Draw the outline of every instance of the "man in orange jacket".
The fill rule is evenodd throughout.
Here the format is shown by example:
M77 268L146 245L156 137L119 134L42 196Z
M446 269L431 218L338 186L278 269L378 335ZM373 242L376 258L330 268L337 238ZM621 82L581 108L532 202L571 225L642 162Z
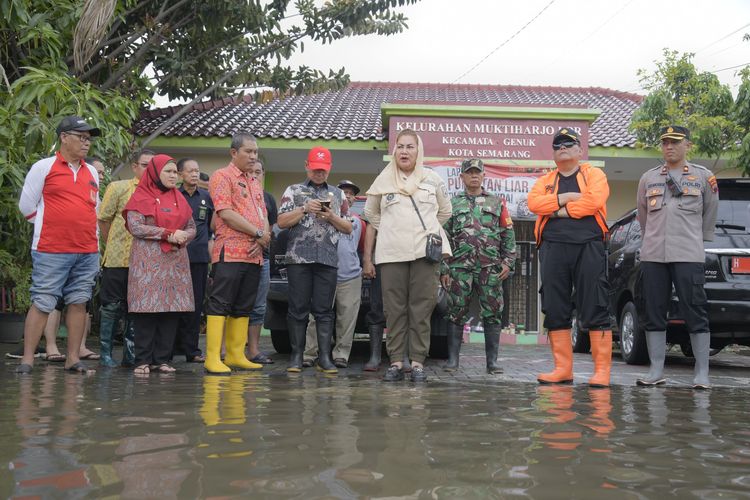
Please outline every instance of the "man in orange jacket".
M540 257L542 311L546 314L543 327L547 328L555 366L554 371L537 376L539 383L568 383L573 381L571 330L572 310L576 308L580 327L590 332L591 348L595 366L593 377L588 381L591 386L607 387L610 379L612 335L610 325L606 271L605 237L607 233L606 216L606 202L609 195L609 189L605 173L581 161L582 153L578 132L569 127L560 129L553 137L553 158L558 168L538 179L528 196L528 208L537 215L535 234ZM576 300L573 305L572 294L575 288Z

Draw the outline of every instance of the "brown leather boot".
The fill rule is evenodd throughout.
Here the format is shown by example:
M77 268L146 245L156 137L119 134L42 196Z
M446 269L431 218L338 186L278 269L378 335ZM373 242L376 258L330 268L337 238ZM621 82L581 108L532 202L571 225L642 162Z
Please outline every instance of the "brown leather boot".
M565 330L554 330L548 332L549 341L552 351L555 369L551 372L538 375L537 379L539 383L569 383L573 381L573 360L572 343L570 333L570 328Z
M590 335L591 351L594 364L594 373L592 377L589 381L589 385L593 387L608 387L610 382L610 375L612 355L612 332L609 330L604 331L600 330L591 330Z

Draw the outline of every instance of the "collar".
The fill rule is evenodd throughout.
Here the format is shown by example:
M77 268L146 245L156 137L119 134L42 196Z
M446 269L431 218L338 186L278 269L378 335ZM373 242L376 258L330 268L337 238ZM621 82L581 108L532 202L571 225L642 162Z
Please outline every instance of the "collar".
M470 194L465 190L461 193L460 194L466 197L478 197L483 196L488 197L486 196L491 196L491 193L489 193L483 188L482 187L481 193L476 195L472 195Z
M328 190L329 187L326 181L325 181L319 186L314 185L311 180L312 179L306 179L306 180L303 184L308 187L310 187L314 189L319 189L323 188L327 190Z
M243 177L248 178L248 176L246 172L242 172L233 162L230 162L228 166L229 169L233 176L238 177Z
M75 167L76 166L72 163L68 162L62 155L58 149L55 154L57 161L58 161L66 165L71 167ZM78 164L78 168L79 168L85 164L84 159L80 160Z
M687 175L691 173L692 173L692 169L689 163L686 163L683 167L674 169L673 172L678 172L682 175ZM661 168L660 173L660 175L667 175L667 174L669 170L665 163Z
M191 197L195 196L200 195L200 187L196 187L196 188L192 195L184 188L184 185L181 185L179 189L180 192L186 195Z
M134 187L138 185L139 183L139 179L135 177L134 177L130 179L129 184Z

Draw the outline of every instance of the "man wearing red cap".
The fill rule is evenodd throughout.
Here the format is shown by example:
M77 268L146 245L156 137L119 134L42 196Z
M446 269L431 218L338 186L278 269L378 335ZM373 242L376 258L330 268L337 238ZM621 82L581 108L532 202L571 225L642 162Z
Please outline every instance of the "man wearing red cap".
M316 321L319 352L318 369L326 373L338 373L331 357L331 345L334 326L333 302L337 283L338 249L339 233L349 234L352 230L352 223L347 217L348 203L341 189L326 183L332 163L330 150L320 146L310 149L305 166L308 178L305 182L287 187L281 199L277 224L281 229L289 228L286 258L289 289L287 322L292 352L288 372L300 372L302 368L306 329L309 314L312 313Z

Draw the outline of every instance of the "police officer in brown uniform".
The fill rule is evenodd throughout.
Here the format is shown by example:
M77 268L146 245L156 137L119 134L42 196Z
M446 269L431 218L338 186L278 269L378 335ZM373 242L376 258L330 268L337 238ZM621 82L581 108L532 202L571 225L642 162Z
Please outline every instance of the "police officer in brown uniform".
M667 314L673 283L679 300L679 310L686 323L695 359L693 388L710 388L708 374L710 341L709 324L706 311L705 276L704 271L705 255L703 242L713 240L719 198L716 180L709 169L686 162L686 156L691 146L688 128L670 125L661 130L661 149L665 163L644 173L640 180L637 195L637 215L642 232L641 264L646 317L645 326L647 343L651 365L648 375L637 381L637 385L650 386L664 384L663 369L665 357Z

